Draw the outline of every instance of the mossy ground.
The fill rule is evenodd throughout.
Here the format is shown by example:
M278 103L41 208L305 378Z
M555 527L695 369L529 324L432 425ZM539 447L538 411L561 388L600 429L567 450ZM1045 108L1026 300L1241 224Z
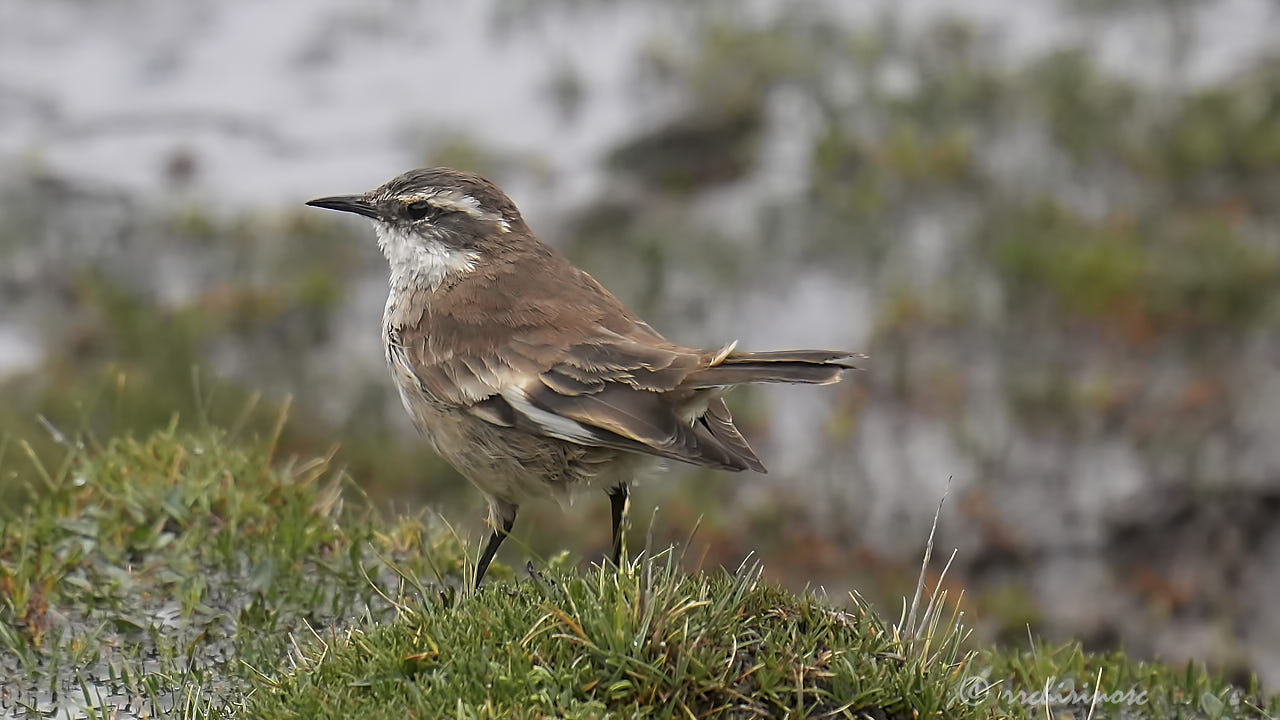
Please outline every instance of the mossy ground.
M764 580L754 565L693 575L683 573L676 549L647 553L623 569L574 567L563 554L527 577L497 566L480 593L468 592L468 547L441 522L420 516L386 521L346 498L359 494L327 461L273 458L275 440L245 441L218 430L183 435L173 430L68 448L67 461L57 468L40 467L26 502L3 509L0 534L0 715L7 717L351 717L600 717L608 715L676 717L1067 717L1266 717L1280 711L1280 701L1262 699L1257 688L1237 688L1195 666L1179 669L1129 661L1122 654L1088 655L1075 646L1027 651L970 649L943 596L927 603L912 632L902 620L888 622L864 604L790 592ZM22 443L9 442L3 467L24 461ZM6 484L26 475L4 472Z

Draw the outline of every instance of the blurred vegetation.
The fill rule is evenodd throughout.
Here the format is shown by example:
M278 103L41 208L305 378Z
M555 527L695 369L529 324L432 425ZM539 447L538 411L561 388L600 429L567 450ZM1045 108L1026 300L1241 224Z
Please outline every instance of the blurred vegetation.
M130 215L121 231L129 233L130 255L157 262L156 285L139 284L127 264L105 257L114 249L91 247L98 239L87 235L74 238L84 244L61 249L39 275L14 279L8 291L16 304L39 292L46 301L50 282L58 291L41 334L47 357L41 368L3 380L0 428L11 439L21 438L42 463L62 454L73 438L105 437L124 430L147 431L177 422L182 429L216 423L252 433L271 429L282 403L289 402L309 422L292 424L280 441L285 450L323 454L341 445L340 462L361 476L385 479L370 490L381 500L449 495L456 482L444 463L406 436L387 411L392 395L379 385L333 386L334 365L323 356L343 349L335 343L335 311L357 276L360 238L297 212L278 218L216 219L192 207L147 218ZM56 215L36 216L34 224L10 232L40 238L64 231ZM194 268L183 278L163 277L164 254L189 253ZM18 479L29 480L34 469L17 463L8 467L9 481L0 481L0 496L11 497ZM344 393L351 404L338 415L328 411L331 391ZM9 251L15 264L31 262L30 253L18 246ZM53 202L37 188L35 193L9 202ZM159 284L185 281L191 285L167 291Z
M1018 208L993 219L997 225L980 231L991 247L993 264L1007 279L1009 307L1031 313L1039 301L1055 302L1048 315L1085 318L1102 326L1119 326L1115 337L1138 342L1172 336L1194 343L1208 336L1230 337L1233 331L1257 326L1274 318L1275 288L1280 280L1280 257L1275 249L1246 241L1227 219L1217 215L1167 214L1141 218L1121 216L1091 222L1047 200L1042 206Z

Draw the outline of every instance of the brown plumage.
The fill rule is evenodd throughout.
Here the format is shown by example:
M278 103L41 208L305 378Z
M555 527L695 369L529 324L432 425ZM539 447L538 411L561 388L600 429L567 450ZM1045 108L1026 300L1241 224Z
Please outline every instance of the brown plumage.
M308 204L362 214L372 218L391 268L391 290L384 317L387 358L408 413L437 450L487 495L495 531L478 568L477 584L524 500L602 482L614 500L615 561L619 549L621 513L638 456L654 456L723 470L766 470L735 425L721 394L737 384L769 382L826 384L838 381L842 371L854 367L855 354L821 350L737 352L731 347L705 351L671 343L635 315L590 276L532 234L516 208L496 186L476 176L445 168L410 172L365 195L318 199Z

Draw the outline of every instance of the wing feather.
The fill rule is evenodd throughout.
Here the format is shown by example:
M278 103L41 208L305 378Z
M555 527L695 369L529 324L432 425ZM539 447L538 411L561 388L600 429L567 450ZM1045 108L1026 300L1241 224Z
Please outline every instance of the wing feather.
M779 353L736 353L732 345L710 352L672 344L631 313L597 283L550 248L535 243L524 250L538 257L508 256L478 272L459 276L430 297L390 307L387 318L388 356L398 377L417 383L420 395L433 406L466 412L493 425L558 438L569 442L650 454L704 466L736 470L763 469L720 398L726 386L742 382L830 382L850 365L847 354L808 350ZM530 262L543 263L547 272L529 273ZM492 292L493 284L503 285L504 293Z

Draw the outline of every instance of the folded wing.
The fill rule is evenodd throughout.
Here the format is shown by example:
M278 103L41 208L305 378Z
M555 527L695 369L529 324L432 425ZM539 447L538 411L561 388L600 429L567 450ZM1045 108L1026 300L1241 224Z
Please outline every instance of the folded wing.
M467 412L487 422L580 444L655 455L701 466L731 470L766 470L736 427L721 396L729 386L746 383L773 382L827 384L838 380L842 371L853 367L854 354L817 350L766 352L703 351L672 344L629 312L589 276L568 266L554 274L532 275L515 268L500 278L509 293L467 293L461 284L452 294L436 296L420 316L409 317L389 330L389 357L397 374L414 380L429 402Z
M431 396L462 407L487 422L580 444L650 454L701 466L735 471L750 469L763 473L766 469L736 427L721 395L728 386L754 382L829 383L837 381L842 370L853 367L853 355L827 351L795 351L760 353L707 352L687 349L647 337L627 337L603 328L592 341L567 348L549 367L538 357L546 350L516 340L502 353L484 358L457 356L414 368L424 390Z

